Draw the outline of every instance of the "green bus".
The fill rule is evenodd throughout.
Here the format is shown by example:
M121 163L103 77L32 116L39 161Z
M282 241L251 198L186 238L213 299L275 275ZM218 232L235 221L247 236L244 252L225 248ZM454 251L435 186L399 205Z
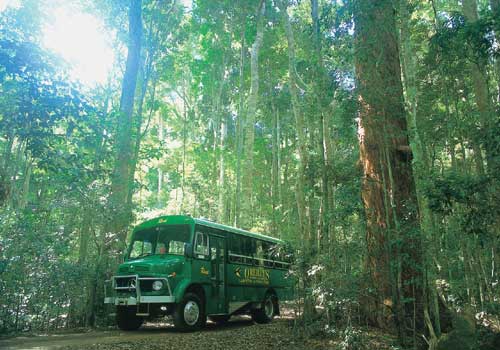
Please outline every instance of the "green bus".
M118 268L118 273L105 283L105 303L116 305L116 323L121 330L134 330L139 328L144 320L169 315L173 317L175 327L184 331L196 330L204 326L207 318L216 323L226 322L234 314L250 314L255 323L269 323L279 312L279 302L293 297L293 280L289 277L290 253L282 240L188 216L161 216L138 225L133 231L132 238L123 263Z

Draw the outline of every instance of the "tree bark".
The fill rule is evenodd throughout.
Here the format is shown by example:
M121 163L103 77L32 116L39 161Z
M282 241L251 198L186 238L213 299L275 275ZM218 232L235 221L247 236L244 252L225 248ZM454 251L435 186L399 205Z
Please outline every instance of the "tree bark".
M476 105L480 115L481 135L481 141L483 141L486 155L486 160L488 167L488 172L495 175L497 170L499 170L498 153L498 145L497 136L494 131L497 130L493 117L494 115L494 109L490 100L488 88L486 65L482 60L475 60L470 64ZM476 0L463 0L463 10L466 21L472 24L476 23L479 19ZM475 153L480 152L480 149L474 149ZM472 57L474 53L470 53Z
M500 57L497 56L495 62L495 67L497 82L497 93L496 100L497 104L500 104ZM494 17L496 21L500 21L500 0L490 0L490 6ZM495 31L495 35L497 43L499 43L500 41L500 29L499 29Z
M297 148L299 156L299 170L297 175L296 188L295 192L296 196L297 207L301 237L301 242L308 242L312 245L311 233L310 231L307 200L306 193L306 171L309 160L307 146L306 132L304 116L299 105L298 89L297 85L295 43L292 29L287 10L287 6L284 1L280 1L279 3L283 18L288 47L289 69L289 87L291 96L292 108L293 114L295 118L297 137Z
M259 88L259 52L262 45L264 34L264 27L265 1L261 0L258 6L256 18L257 24L257 31L255 40L251 48L250 67L251 65L251 79L250 94L248 100L248 105L246 122L245 145L245 156L244 169L242 181L242 200L242 209L245 214L242 223L243 227L247 228L251 228L253 224L253 180L254 176L253 171L253 157L254 149L255 127Z
M419 327L423 326L421 267L421 251L418 227L417 201L411 163L412 154L409 146L407 126L404 109L401 71L394 13L391 0L358 0L355 14L356 36L356 55L355 60L358 100L359 104L359 123L360 159L363 171L362 190L362 198L365 210L366 224L367 257L366 264L369 288L376 292L362 300L369 321L379 326L387 328L396 327L404 341L407 328L415 329L412 320L416 319Z
M326 97L326 93L329 89L328 78L324 68L324 64L321 52L322 48L320 33L320 24L319 17L318 0L311 0L311 15L313 27L313 40L315 51L315 78L316 82L315 87L315 96L320 123L319 124L319 152L321 155L321 182L322 188L320 226L318 241L318 251L322 251L332 237L333 233L332 211L333 209L333 187L332 180L330 175L333 169L333 150L331 137L330 122L331 114L335 114L335 97L330 107L330 102Z
M236 182L234 204L234 211L233 226L240 227L241 207L241 186L242 188L241 179L241 161L243 150L243 127L244 123L243 104L244 73L245 57L245 31L246 33L245 21L243 21L243 29L241 35L241 48L240 55L239 78L239 93L238 114L236 122Z
M222 223L226 223L226 215L225 196L226 192L225 185L225 157L224 159L225 151L225 140L227 131L226 130L226 122L224 117L222 117L220 123L220 128L219 163L218 189L218 221Z
M435 228L433 224L434 220L434 215L429 208L427 199L424 195L424 181L428 178L430 165L426 155L425 146L421 138L417 123L417 111L418 95L416 77L416 66L414 54L414 46L411 38L410 23L411 14L408 7L408 0L401 0L399 8L400 10L400 39L402 74L403 72L406 111L410 144L413 156L412 163L413 171L415 179L417 200L420 214L422 233L427 237L426 241L430 244L422 250L428 258L424 259L426 275L427 280L423 283L426 289L424 295L428 295L431 302L424 300L424 320L430 330L431 334L439 336L441 332L440 327L439 310L436 312L431 308L438 305L432 301L432 297L437 294L435 283L437 272L431 258L435 256L438 252L438 248L434 241ZM454 162L454 157L452 154L452 165ZM432 323L429 315L433 316ZM454 144L450 149L454 150Z
M130 219L127 204L130 189L129 182L131 166L133 155L132 138L131 140L134 105L134 99L140 62L140 57L142 30L142 0L131 0L129 11L129 36L127 60L125 72L122 84L122 89L120 103L120 110L116 138L116 145L114 169L112 178L111 193L110 199L113 212L110 215L111 221L109 230L118 234L119 243L123 245L126 239L127 229Z

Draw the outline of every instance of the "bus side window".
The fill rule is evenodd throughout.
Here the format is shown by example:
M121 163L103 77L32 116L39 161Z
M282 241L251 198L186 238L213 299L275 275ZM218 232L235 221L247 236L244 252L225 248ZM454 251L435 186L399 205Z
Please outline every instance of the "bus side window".
M265 266L272 267L274 266L274 259L273 252L274 248L276 245L275 243L265 242L263 242L263 246L264 260L265 258L264 264Z
M243 237L241 238L242 242L242 255L246 257L244 259L243 257L243 262L247 264L253 264L253 260L252 243L252 239L249 237Z
M289 267L291 260L290 252L288 252L288 248L281 244L280 244L276 246L275 260L278 260L275 263L278 268L286 269Z
M231 235L230 237L229 235L229 261L237 263L242 262L242 258L240 257L242 254L241 244L242 242L241 238L235 235Z
M250 254L249 252L248 256L252 257L251 262L252 264L256 265L258 264L257 255L257 242L255 239L251 238L249 238L250 242Z
M200 232L196 232L195 245L195 249L194 251L198 258L207 258L209 252L208 235L205 233Z
M256 252L257 264L260 266L264 265L264 247L263 249L264 242L260 240L257 240L256 243Z

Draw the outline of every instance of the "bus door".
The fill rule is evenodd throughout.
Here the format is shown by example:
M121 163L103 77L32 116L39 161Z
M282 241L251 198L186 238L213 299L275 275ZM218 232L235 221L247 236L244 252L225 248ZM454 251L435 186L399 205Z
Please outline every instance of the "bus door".
M210 243L210 271L211 287L212 293L211 298L217 306L213 308L217 313L222 314L227 312L226 293L226 245L225 238L220 236L210 235L209 241Z

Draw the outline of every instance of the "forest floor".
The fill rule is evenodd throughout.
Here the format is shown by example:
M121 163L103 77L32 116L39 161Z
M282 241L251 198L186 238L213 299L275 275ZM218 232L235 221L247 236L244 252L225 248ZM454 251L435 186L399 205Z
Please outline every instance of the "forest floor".
M304 350L343 349L341 341L329 337L303 338L297 337L292 327L294 321L287 318L277 318L271 324L260 325L253 323L249 317L235 317L225 325L218 325L208 322L206 327L201 331L190 333L182 333L175 330L171 324L165 323L148 323L137 331L129 332L124 332L117 330L100 330L77 333L60 333L56 334L18 337L0 340L0 349L10 350L31 349L44 350L57 349L61 350L78 349L123 350L134 349L141 350L172 349L181 350L206 348L211 350L226 349L253 350L281 349L292 350ZM388 350L397 349L395 338L377 331L363 330L362 334L363 344L358 344L359 348L374 350Z

